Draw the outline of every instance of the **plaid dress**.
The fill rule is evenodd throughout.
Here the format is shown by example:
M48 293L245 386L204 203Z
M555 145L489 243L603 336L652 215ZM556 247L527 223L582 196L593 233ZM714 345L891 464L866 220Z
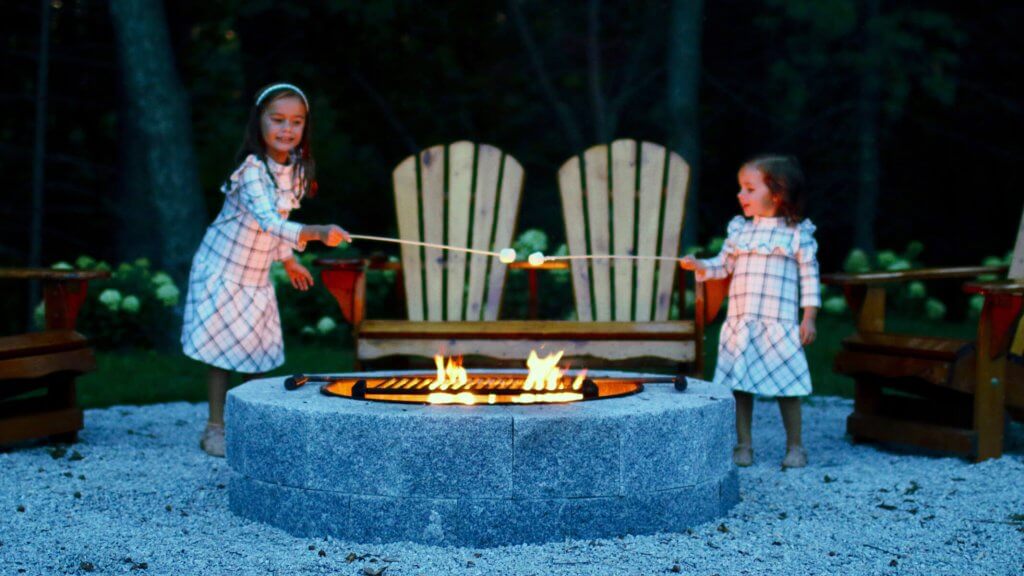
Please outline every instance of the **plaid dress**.
M181 340L184 353L189 357L219 368L246 373L264 372L284 364L284 354L280 320L274 289L269 280L269 270L272 262L289 258L293 249L303 250L304 246L298 239L303 225L286 220L290 211L299 207L302 189L293 177L293 164L281 165L268 158L266 163L250 154L220 189L225 195L225 202L217 218L208 228L192 263Z
M718 357L714 381L728 385L734 390L767 396L803 396L811 393L811 382L807 362L799 337L799 307L820 307L819 274L816 257L817 245L813 235L815 227L808 219L795 226L788 226L783 218L754 218L751 222L739 215L728 224L728 236L721 251L716 257L700 261L706 268L698 277L708 279L732 277L729 293L728 314L721 330Z

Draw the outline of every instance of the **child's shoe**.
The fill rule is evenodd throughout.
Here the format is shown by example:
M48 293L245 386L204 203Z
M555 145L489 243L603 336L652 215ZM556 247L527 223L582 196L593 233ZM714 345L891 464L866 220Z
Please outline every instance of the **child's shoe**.
M801 446L791 446L787 448L787 452L782 462L782 468L801 468L807 466L807 454L805 449Z
M200 446L207 454L217 457L225 457L225 434L223 424L217 424L208 422L200 441Z
M753 451L751 446L747 444L737 444L733 450L733 461L736 466L743 467L748 467L752 465L753 461Z

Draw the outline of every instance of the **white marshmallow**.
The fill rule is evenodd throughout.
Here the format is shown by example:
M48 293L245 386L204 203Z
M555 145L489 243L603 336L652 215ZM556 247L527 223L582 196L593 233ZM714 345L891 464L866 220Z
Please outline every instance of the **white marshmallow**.
M531 266L539 266L543 265L546 259L544 255L540 252L534 252L529 255L528 261Z
M499 251L499 259L501 263L508 264L514 262L516 258L516 251L511 248L505 248Z

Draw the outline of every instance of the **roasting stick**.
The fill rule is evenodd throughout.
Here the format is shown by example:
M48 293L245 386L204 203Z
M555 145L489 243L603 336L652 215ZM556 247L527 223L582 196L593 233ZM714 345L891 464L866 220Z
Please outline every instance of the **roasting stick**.
M583 255L547 256L540 252L534 252L529 255L528 262L533 266L540 266L546 262L553 261L612 259L641 260L657 260L678 262L681 258L677 257L642 255L593 255L595 254Z
M350 234L350 239L402 244L420 246L445 250L456 251L495 257L499 258L504 263L510 263L515 260L515 251L510 248L505 248L498 252L461 247L417 241L375 236L354 234Z

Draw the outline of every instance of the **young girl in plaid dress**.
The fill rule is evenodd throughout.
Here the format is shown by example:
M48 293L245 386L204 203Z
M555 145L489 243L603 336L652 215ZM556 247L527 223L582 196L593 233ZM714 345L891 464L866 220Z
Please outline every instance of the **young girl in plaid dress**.
M804 467L808 461L801 439L801 397L811 394L811 381L803 346L812 343L816 336L815 320L820 301L815 226L808 220L801 220L801 200L804 178L796 158L780 156L759 156L745 163L737 174L740 187L738 197L743 213L728 224L728 236L720 253L712 259L684 258L682 267L695 271L699 279L718 279L731 277L727 318L722 328L714 381L730 385L736 400L737 442L733 454L734 462L740 466L752 465L751 424L754 394L778 398L787 438L787 449L782 467ZM801 321L798 308L804 310Z
M273 286L268 279L271 263L281 260L294 288L305 291L313 284L313 275L294 258L293 250L303 250L308 241L319 241L333 247L348 239L348 234L336 225L304 225L286 220L303 198L316 192L314 165L309 142L309 104L302 90L292 84L274 84L258 91L238 156L239 166L221 188L226 197L221 212L208 229L192 263L181 338L184 354L210 366L208 377L209 419L199 445L211 455L224 456L223 411L230 373L258 374L283 365L284 357L280 320Z

